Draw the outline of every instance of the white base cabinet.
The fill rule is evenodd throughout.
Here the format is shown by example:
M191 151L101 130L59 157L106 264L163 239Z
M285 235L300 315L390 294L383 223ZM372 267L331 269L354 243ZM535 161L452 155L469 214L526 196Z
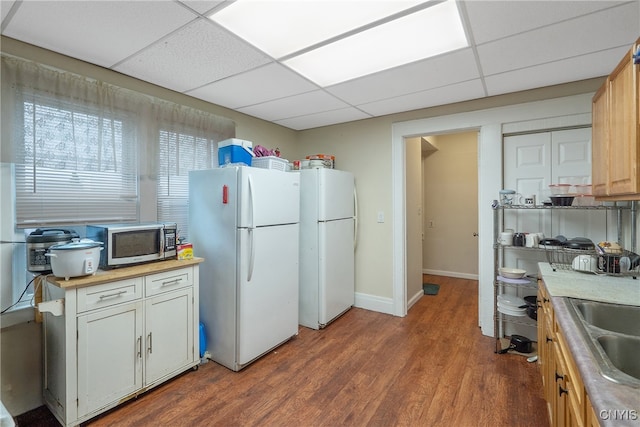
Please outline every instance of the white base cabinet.
M44 401L63 426L76 425L120 404L178 374L199 364L198 265L194 264L187 267L116 280L91 286L62 288L61 281L46 281L43 293L43 301L63 300L64 312L61 316L43 313L45 378L44 389Z

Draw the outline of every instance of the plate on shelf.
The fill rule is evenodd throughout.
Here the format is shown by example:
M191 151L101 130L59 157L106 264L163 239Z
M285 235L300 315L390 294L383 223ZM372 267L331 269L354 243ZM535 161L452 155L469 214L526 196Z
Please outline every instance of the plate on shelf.
M515 309L519 309L520 305L521 306L527 305L524 299L513 295L501 294L497 297L499 307L501 305L507 308ZM524 310L526 311L526 307Z
M498 305L498 311L502 313L507 315L521 317L526 316L526 309L513 309L506 307L504 307L499 304Z
M527 278L515 279L511 279L503 277L499 275L498 277L497 275L497 280L501 282L513 284L524 284L522 285L532 284L531 280Z
M502 267L498 270L501 276L506 278L513 279L519 279L523 278L526 274L526 270L514 268Z

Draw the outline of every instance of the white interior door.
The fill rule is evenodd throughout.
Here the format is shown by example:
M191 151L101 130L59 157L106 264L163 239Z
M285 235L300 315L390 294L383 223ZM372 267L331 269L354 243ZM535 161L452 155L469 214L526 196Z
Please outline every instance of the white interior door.
M262 227L252 230L242 229L239 233L239 281L237 314L238 324L238 364L244 365L296 334L298 326L298 266L299 228L298 223L280 226Z
M537 202L540 203L549 196L548 185L554 183L582 184L591 183L591 128L583 128L504 137L504 187L513 189L525 196L533 194L537 196ZM518 232L543 232L547 238L562 235L567 238L586 237L596 242L611 237L612 232L607 231L607 215L613 215L604 211L556 210L540 210L524 211L504 211L504 228L511 228ZM523 252L516 253L512 252L504 259L508 266L522 268L534 274L537 262L547 260L544 256ZM614 223L613 219L609 217L609 223Z
M354 249L353 245L354 219L349 219L324 222L319 223L319 294L320 298L319 317L320 326L325 325L337 316L354 305L355 294L354 283Z

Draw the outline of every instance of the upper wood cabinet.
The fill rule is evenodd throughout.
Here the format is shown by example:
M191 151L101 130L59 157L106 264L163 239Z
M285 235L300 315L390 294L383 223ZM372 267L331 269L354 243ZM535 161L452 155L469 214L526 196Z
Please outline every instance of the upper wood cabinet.
M640 200L640 174L638 168L640 161L640 64L634 64L634 55L640 46L640 37L592 98L592 189L595 196L604 200Z

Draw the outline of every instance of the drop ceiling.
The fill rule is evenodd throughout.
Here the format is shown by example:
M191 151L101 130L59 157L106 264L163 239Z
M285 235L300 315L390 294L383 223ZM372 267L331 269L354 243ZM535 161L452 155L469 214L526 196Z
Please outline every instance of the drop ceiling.
M274 58L208 18L232 3L221 1L127 1L67 1L1 0L2 35L94 64L200 99L296 130L301 130L592 78L608 75L640 34L640 1L543 0L531 1L458 1L457 5L469 46L325 87L320 86L287 66L282 58ZM364 53L354 52L353 61L359 60ZM429 40L412 40L416 47ZM384 0L360 0L365 8L367 2Z

